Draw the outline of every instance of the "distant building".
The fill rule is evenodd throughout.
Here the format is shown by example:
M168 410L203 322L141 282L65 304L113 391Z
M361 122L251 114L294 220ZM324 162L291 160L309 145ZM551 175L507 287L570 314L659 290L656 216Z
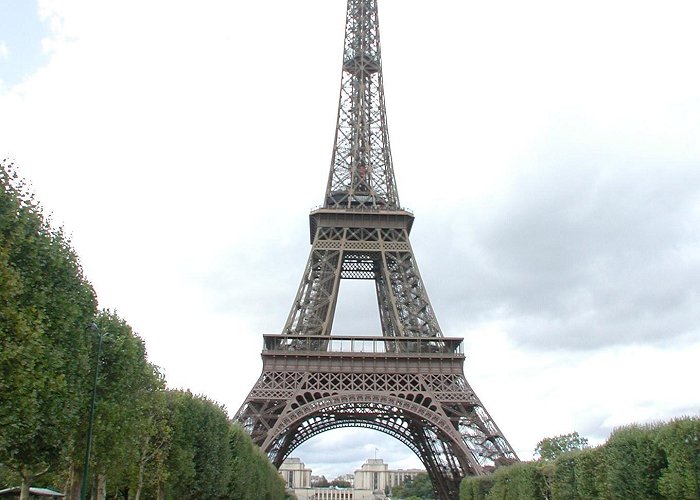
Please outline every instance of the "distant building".
M295 489L294 490L298 500L374 500L375 497L364 497L355 495L355 492L350 488L338 488L331 487L327 488Z
M388 470L389 478L388 482L390 488L400 485L404 484L406 481L415 479L418 474L427 472L423 469L399 469L395 470Z
M279 471L283 478L287 489L306 488L310 488L312 479L311 474L311 469L305 468L305 464L298 458L289 458L283 462L279 469Z
M389 477L388 465L384 463L382 459L369 459L361 467L361 469L355 471L355 477L354 488L360 490L369 490L375 492L385 492L388 485L388 475Z
M389 491L394 487L402 484L408 480L413 480L417 474L426 472L422 469L406 469L390 470L383 460L384 459L369 459L362 465L361 469L355 471L355 477L354 488L358 490L370 490L374 492L384 492Z
M385 499L387 493L394 487L402 484L406 481L414 478L417 474L426 472L422 469L406 469L390 470L382 459L369 459L353 474L347 474L338 478L350 482L353 488L311 488L311 469L306 468L299 458L289 458L284 461L279 470L287 485L288 489L293 490L299 500L378 500Z

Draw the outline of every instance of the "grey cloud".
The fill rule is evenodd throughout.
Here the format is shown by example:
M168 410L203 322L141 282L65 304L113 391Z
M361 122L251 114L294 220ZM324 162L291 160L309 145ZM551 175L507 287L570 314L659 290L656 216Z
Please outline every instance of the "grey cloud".
M345 428L331 431L310 439L294 451L292 455L305 461L306 465L314 470L313 475L325 474L328 479L332 479L342 474L352 473L362 465L368 458L374 458L376 448L376 457L384 460L390 467L398 468L396 464L405 460L407 455L414 455L407 447L394 438L377 431L359 428Z
M590 348L619 343L667 341L697 331L700 290L700 168L694 164L640 160L631 166L632 160L604 156L591 158L573 158L519 175L508 196L461 212L444 221L426 221L446 236L432 252L428 240L418 242L429 251L418 257L428 277L439 284L433 295L437 310L446 312L442 323L475 327L483 321L499 320L509 324L514 341L527 345Z
M246 318L252 327L268 332L273 332L281 330L292 303L308 257L308 229L304 227L304 218L300 217L285 228L277 227L271 221L268 231L242 243L226 248L219 257L209 262L204 262L199 270L192 278L193 285L201 289L206 296L212 310L240 318Z

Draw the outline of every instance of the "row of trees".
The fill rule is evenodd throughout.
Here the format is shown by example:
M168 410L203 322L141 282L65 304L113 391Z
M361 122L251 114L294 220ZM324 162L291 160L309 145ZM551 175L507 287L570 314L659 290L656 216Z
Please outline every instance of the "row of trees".
M84 422L87 405L89 362L92 343L86 328L96 317L96 299L92 287L84 277L76 255L61 230L53 228L44 218L40 208L12 167L3 161L0 167L0 290L0 419L0 464L17 474L25 484L31 483L34 478L62 467L65 459L78 451L72 440L65 440Z
M0 162L0 487L22 484L21 499L27 498L30 485L39 484L65 490L68 499L79 499L93 387L97 390L88 487L95 498L162 498L263 499L284 498L284 483L273 466L242 429L230 422L224 409L208 399L187 392L167 390L161 372L147 360L144 341L113 310L98 311L96 296L64 231L54 228L11 164Z
M613 433L605 444L595 448L576 449L579 447L563 445L558 452L543 454L538 461L520 463L499 469L493 475L465 478L461 485L460 500L511 499L592 500L650 500L654 499L685 500L700 500L700 418L682 418L663 424L642 426L637 425L620 428ZM548 451L558 449L557 442L562 443L566 440L555 439Z
M330 487L343 488L352 488L351 482L337 478L329 482L324 474L320 478L311 481L311 488L326 488Z
M434 499L434 493L432 483L427 473L418 473L415 478L408 480L401 485L394 486L391 490L391 494L392 498L410 500L427 500Z

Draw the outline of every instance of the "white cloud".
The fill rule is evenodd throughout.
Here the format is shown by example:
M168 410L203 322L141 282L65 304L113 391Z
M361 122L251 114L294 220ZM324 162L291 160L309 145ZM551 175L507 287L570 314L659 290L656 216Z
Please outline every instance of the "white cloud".
M634 422L650 422L676 416L700 413L700 398L689 398L688 389L700 375L700 369L694 361L700 353L700 340L696 336L681 349L674 346L633 345L601 348L595 351L570 351L520 348L509 338L503 325L495 323L469 333L466 340L467 361L465 367L467 378L521 458L530 460L537 442L542 438L576 431L590 438L592 444L603 442L614 428Z
M360 428L343 428L329 431L319 436L312 438L294 451L293 456L304 457L306 466L312 469L314 475L325 475L327 479L331 480L343 474L352 473L370 458L381 458L391 469L424 468L420 461L409 448L397 440L377 431Z
M0 40L0 60L5 60L9 58L10 54L10 50L5 41Z

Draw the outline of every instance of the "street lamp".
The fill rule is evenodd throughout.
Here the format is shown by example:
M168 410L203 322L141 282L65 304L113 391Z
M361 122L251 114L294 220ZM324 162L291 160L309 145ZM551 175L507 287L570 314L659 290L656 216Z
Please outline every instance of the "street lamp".
M91 450L92 437L94 416L96 403L96 396L98 376L99 375L100 357L103 339L106 333L100 333L99 329L94 322L90 326L90 330L98 332L98 344L96 356L94 378L93 382L91 404L90 408L88 424L86 449L84 459L80 490L80 500L86 500L87 494L87 481L89 469L89 462Z

